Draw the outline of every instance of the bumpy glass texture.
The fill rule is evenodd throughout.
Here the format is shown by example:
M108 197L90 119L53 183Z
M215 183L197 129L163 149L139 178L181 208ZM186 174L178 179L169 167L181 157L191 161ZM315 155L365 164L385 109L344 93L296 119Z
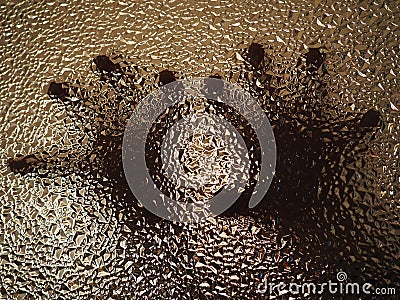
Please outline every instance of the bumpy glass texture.
M399 9L397 1L358 1L342 3L331 1L62 1L1 1L0 56L1 75L0 104L1 151L0 160L0 296L8 299L266 299L256 291L258 284L267 278L269 282L324 282L335 278L337 271L345 271L352 282L368 282L376 286L396 286L400 281L399 209L400 205L400 95L398 85L400 68ZM163 84L191 77L216 77L239 85L257 99L271 122L277 143L277 164L275 178L263 202L253 209L248 209L246 193L223 215L199 224L179 225L157 218L141 206L131 193L123 175L121 157L122 137L127 120L139 101ZM251 130L239 116L234 122L247 133L246 143L254 142ZM219 115L229 114L228 108L220 107ZM148 151L149 158L161 154Z

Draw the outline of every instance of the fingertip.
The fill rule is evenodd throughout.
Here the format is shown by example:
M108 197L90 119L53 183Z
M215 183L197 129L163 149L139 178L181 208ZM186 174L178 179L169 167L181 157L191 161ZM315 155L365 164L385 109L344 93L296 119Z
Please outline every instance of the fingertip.
M176 81L176 79L175 75L172 71L166 70L164 70L159 73L159 82L165 85L172 82Z
M365 113L361 119L360 123L360 127L365 128L370 128L377 127L381 121L382 119L382 118L381 114L377 111L373 109L370 109Z
M251 65L255 68L257 68L260 64L264 58L265 53L264 49L262 45L257 43L253 43L249 46L248 53L248 57Z
M94 58L93 61L96 66L97 70L102 71L100 72L105 72L109 73L115 71L120 68L119 64L117 63L112 62L110 58L108 56L104 55L99 55Z
M47 91L47 94L51 97L55 97L60 99L63 100L69 96L68 91L68 84L64 83L57 83L53 81L54 82L51 82Z

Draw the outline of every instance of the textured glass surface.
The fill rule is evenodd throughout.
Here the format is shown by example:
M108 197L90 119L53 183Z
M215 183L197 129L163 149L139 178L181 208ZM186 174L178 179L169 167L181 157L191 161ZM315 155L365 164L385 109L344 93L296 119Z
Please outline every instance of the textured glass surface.
M358 1L342 3L331 1L86 1L1 1L0 56L0 143L0 278L2 299L265 299L256 291L260 282L327 282L343 270L352 282L368 282L376 286L396 286L400 281L399 209L400 205L400 95L398 85L400 67L399 10L397 1ZM257 98L273 126L278 153L276 177L262 203L249 211L245 196L225 213L202 224L180 225L156 218L140 206L127 187L121 165L122 134L129 116L140 100L161 85L179 79L211 76L238 84Z

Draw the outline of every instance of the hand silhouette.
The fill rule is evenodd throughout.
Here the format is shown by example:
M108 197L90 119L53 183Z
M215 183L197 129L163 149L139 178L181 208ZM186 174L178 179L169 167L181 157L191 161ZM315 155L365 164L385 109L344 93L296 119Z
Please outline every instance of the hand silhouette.
M281 229L281 235L291 235L295 241L307 241L302 243L310 255L321 257L321 265L330 264L340 268L349 263L348 258L351 254L361 263L361 256L354 250L363 239L362 231L351 232L357 225L351 210L346 209L352 202L349 198L354 191L353 182L358 174L354 165L358 157L368 153L367 140L373 138L381 119L380 113L372 109L363 114L355 114L351 116L328 117L324 114L329 94L329 72L325 66L326 54L323 48L311 48L288 69L291 75L289 80L284 71L279 73L262 45L253 43L243 55L246 59L246 71L242 74L246 89L256 97L268 116L273 127L277 145L277 160L276 173L272 184L262 203L252 210L248 209L249 191L245 191L235 204L225 212L224 216L250 215L262 222L273 223ZM106 56L97 56L93 61L94 71L109 90L92 92L85 84L66 82L50 82L47 94L65 105L71 115L76 117L84 126L85 132L93 137L91 150L78 161L69 163L70 169L98 180L111 194L117 212L123 211L134 224L136 219L143 218L153 222L164 222L140 206L128 187L123 171L121 154L123 133L127 121L139 100L146 95L137 79L138 67L129 65L123 61L117 62ZM68 168L60 159L45 152L9 158L9 167L13 172L23 174L34 173L45 176L56 170L64 172ZM164 70L158 74L158 84L163 85L176 80L174 72ZM92 122L87 125L88 117Z

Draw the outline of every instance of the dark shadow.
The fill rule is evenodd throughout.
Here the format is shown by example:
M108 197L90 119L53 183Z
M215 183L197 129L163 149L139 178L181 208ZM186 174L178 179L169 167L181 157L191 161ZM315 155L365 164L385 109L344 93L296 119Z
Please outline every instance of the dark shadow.
M288 234L303 252L292 256L308 255L322 271L328 265L331 269L328 280L339 268L351 273L353 279L358 278L358 270L365 268L362 254L357 253L358 244L362 244L365 238L360 231L356 230L354 235L350 233L357 222L343 206L342 201L349 196L348 190L352 188L346 180L341 179L343 167L352 161L343 161L343 157L350 160L348 153L360 153L368 151L364 138L374 134L381 121L380 113L374 110L348 118L333 120L324 119L322 114L324 99L327 94L325 76L330 76L324 66L326 54L324 49L312 48L297 61L298 90L300 95L290 99L282 94L283 87L278 87L283 78L271 75L267 71L272 67L271 60L265 53L263 46L259 44L252 44L246 53L248 68L247 79L251 91L263 105L273 127L277 145L277 161L276 174L269 190L263 201L252 210L248 210L248 200L252 192L247 190L233 206L225 212L223 216L251 215L259 221L269 224L279 229L281 236ZM167 223L140 206L132 194L124 177L121 154L123 132L118 132L112 135L104 133L104 125L100 123L96 128L88 129L95 137L92 149L82 161L82 172L99 181L101 186L110 191L117 213L124 212L132 229L136 228L137 219L144 218L151 223ZM106 56L98 56L93 61L95 68L101 79L110 83L122 92L133 93L134 87L129 85L121 87L117 84L121 78L130 83L132 74ZM23 174L34 173L55 165L57 158L50 157L46 152L14 157L8 161L11 172ZM87 108L89 100L75 96L82 95L82 89L77 84L52 82L49 86L48 95L66 105L76 107L77 112L83 107ZM176 80L175 74L167 69L159 73L159 84L164 85ZM377 276L395 276L396 274L382 274L375 268ZM349 260L350 255L355 257L355 262ZM378 249L374 256L382 255ZM253 74L252 81L248 75L251 71ZM346 176L352 175L350 170ZM77 113L78 119L82 115Z

